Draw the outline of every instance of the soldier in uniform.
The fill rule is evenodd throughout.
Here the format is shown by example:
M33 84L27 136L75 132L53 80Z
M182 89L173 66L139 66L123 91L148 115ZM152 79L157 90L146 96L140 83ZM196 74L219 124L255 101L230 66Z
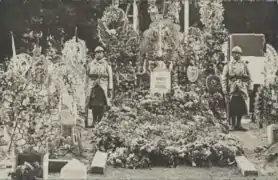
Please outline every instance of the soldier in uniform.
M229 114L232 122L230 123L231 127L231 130L239 130L246 131L241 125L241 120L242 116L248 113L248 95L252 92L251 81L250 73L246 63L241 59L242 50L238 45L232 49L232 57L231 61L227 63L227 64L224 68L222 76L222 84L223 92L225 95L229 104Z
M87 69L86 69L89 80L88 81L88 88L86 98L86 108L85 106L86 114L85 127L88 127L88 109L92 109L93 119L93 123L92 128L94 124L100 122L102 118L104 113L105 107L110 107L110 98L112 97L113 81L112 68L104 57L104 50L102 47L98 46L95 50L95 58L88 65Z

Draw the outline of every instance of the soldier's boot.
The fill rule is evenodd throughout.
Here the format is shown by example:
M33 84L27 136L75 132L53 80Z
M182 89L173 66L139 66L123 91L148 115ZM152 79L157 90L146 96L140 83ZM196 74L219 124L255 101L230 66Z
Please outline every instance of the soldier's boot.
M94 128L95 124L97 124L98 120L98 111L97 113L96 108L93 108L92 111L93 121L91 127L92 128Z
M231 116L230 130L230 131L234 131L235 129L235 123L236 117L235 116Z
M243 128L241 124L242 116L237 116L236 126L236 130L243 131L247 131L247 129Z
M102 120L104 113L104 108L102 105L100 108L99 106L98 113L98 119L97 123L98 123Z
M85 112L85 119L84 120L85 128L88 128L88 109L86 109Z

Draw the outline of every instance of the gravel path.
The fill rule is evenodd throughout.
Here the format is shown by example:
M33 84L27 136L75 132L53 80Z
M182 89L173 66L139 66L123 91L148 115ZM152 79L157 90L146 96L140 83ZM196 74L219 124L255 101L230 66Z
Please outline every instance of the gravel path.
M278 170L278 161L270 163L266 162L265 158L262 153L256 153L254 149L262 147L267 147L267 140L266 127L259 129L259 125L255 123L251 123L250 120L246 120L244 121L243 122L243 126L249 130L246 132L242 132L234 131L236 132L231 132L232 135L238 139L241 143L243 147L245 154L249 161L253 163L258 170L261 176L277 176Z

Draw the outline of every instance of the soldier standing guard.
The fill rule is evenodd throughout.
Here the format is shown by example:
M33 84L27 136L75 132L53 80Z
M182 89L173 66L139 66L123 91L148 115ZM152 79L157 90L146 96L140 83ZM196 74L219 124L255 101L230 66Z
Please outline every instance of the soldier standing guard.
M89 63L87 68L86 69L87 74L89 78L88 83L88 87L86 97L86 102L85 113L86 111L85 127L88 127L88 110L90 109L92 110L93 118L93 125L89 127L93 127L94 127L95 124L101 121L102 118L104 113L105 107L110 107L111 104L110 99L112 96L113 82L112 69L111 67L104 56L104 50L102 47L98 46L95 50L95 59L94 59Z
M229 109L226 110L229 111L229 115L232 121L230 125L231 125L231 130L239 130L246 131L241 125L241 119L243 115L247 114L248 110L248 95L252 92L251 81L250 73L246 63L241 59L242 50L238 45L232 49L232 54L233 58L224 68L222 76L222 84L223 92L225 95L229 104Z

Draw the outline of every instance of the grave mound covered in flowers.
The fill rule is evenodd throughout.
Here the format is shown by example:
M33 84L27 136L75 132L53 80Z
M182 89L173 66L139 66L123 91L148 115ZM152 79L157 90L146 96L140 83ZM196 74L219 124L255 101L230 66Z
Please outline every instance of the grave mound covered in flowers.
M164 166L173 167L183 164L189 164L193 166L204 166L217 165L224 166L234 164L236 154L240 154L242 151L238 141L232 138L227 132L224 126L220 124L219 120L216 120L209 109L204 99L199 96L194 91L184 92L184 93L176 91L170 96L162 101L154 101L149 95L137 93L132 101L128 105L121 107L112 107L103 120L93 129L92 143L97 145L97 149L104 151L109 153L108 163L114 167L135 168L145 168L153 166Z

